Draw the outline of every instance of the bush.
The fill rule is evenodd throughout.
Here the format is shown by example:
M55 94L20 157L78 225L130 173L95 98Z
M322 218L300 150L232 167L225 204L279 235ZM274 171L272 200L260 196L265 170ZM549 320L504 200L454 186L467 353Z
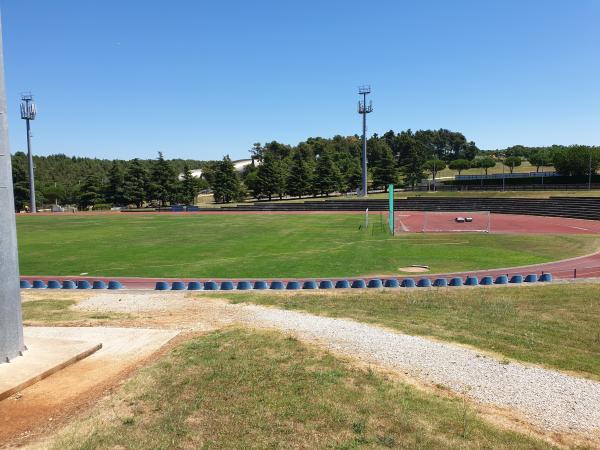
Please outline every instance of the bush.
M110 210L112 208L112 204L102 203L98 203L100 204L96 204L93 206L93 210L96 211Z

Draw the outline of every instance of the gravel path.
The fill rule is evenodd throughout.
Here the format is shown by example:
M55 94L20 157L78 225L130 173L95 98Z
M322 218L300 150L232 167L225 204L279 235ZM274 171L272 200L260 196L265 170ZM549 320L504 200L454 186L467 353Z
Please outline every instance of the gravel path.
M316 341L333 350L394 369L428 382L443 385L458 393L463 393L482 403L511 408L523 414L529 421L548 430L578 432L600 432L600 383L567 375L554 371L513 362L505 363L479 354L473 350L450 344L439 343L423 338L387 331L377 327L342 319L325 318L303 313L252 306L243 306L248 314L244 320L247 324L268 326L295 333L300 337Z
M250 326L275 328L318 343L334 351L395 370L429 383L442 385L457 393L466 395L481 403L508 408L522 414L529 422L546 430L589 434L600 432L600 383L538 367L514 362L506 363L464 347L403 334L350 320L322 317L304 313L244 304L237 305L214 299L191 300L182 293L152 293L117 292L92 295L78 304L77 309L101 311L167 313L173 325L182 326L180 316L174 315L181 307L192 325L208 321L216 328L240 322Z

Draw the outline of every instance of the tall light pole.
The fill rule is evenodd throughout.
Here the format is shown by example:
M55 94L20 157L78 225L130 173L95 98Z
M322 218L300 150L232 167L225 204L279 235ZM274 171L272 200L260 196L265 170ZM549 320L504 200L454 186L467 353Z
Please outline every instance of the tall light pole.
M23 335L17 245L15 212L11 160L8 141L8 128L3 59L1 28L0 23L0 363L4 363L21 354L25 349Z
M29 181L30 191L30 203L31 213L37 213L36 203L35 190L34 167L31 145L31 134L30 121L34 120L37 114L35 105L31 93L24 93L21 97L21 102L20 106L21 114L21 118L26 121L27 142L28 154Z
M366 118L367 114L372 112L373 109L371 100L367 106L366 100L366 96L371 93L371 88L367 85L359 87L359 95L363 95L363 100L358 102L358 113L363 116L362 152L362 195L367 198L368 194L368 189L367 182L368 184L367 167L367 146L366 129L367 131Z

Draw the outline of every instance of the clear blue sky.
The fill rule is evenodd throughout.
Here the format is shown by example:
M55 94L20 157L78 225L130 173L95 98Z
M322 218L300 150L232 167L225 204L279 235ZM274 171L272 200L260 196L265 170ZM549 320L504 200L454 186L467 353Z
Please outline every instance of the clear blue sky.
M110 158L152 158L160 149L169 158L215 159L227 153L234 158L246 157L252 143L273 140L294 144L308 137L360 134L360 116L356 113L357 85L371 83L375 110L369 117L369 133L442 127L460 131L484 149L513 145L600 144L600 2L595 0L506 0L322 1L81 0L0 0L3 11L6 76L13 152L25 148L24 124L18 116L19 93L32 90L38 104L39 115L34 124L34 151L39 154L59 153Z

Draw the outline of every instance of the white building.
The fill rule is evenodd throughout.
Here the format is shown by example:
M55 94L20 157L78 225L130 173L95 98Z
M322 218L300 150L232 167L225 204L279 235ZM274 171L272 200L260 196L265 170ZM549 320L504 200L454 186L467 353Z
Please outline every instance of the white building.
M248 166L252 164L252 159L242 159L233 161L232 162L236 171L240 173ZM202 178L202 169L195 169L190 171L194 178ZM183 173L181 173L178 178L181 180L183 179ZM258 165L261 163L257 160L254 164Z

